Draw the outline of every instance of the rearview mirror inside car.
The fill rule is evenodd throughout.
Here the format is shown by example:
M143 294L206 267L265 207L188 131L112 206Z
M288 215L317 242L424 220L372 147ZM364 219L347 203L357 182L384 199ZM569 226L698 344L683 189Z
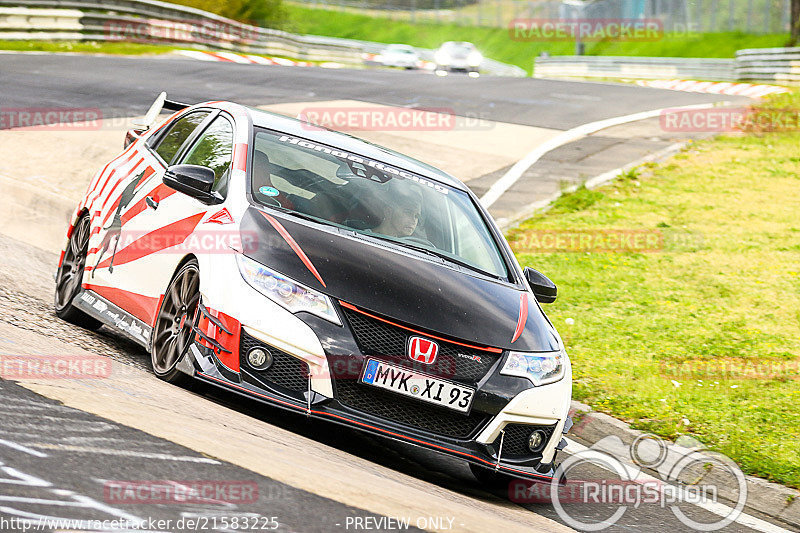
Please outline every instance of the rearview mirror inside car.
M206 167L195 165L182 164L170 166L166 171L163 178L163 183L168 186L178 191L193 197L208 205L220 203L224 200L220 194L212 190L215 179L215 174L213 170Z
M546 276L533 268L525 267L524 272L525 277L532 289L537 300L541 303L552 303L556 300L557 294L557 288L553 281L552 281Z

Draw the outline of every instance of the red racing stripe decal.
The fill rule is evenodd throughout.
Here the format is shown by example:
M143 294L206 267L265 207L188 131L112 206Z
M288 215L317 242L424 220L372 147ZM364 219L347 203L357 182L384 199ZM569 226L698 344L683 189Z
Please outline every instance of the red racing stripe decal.
M215 310L209 307L208 312L220 321L220 322L227 330L231 332L231 335L219 328L201 313L198 328L210 338L215 340L224 348L231 353L215 351L216 356L223 365L234 372L240 372L239 351L241 324L237 319L220 311ZM207 348L214 349L214 346L196 335L196 341Z
M179 244L183 243L194 230L206 213L202 212L172 223L151 232L139 238L117 252L114 258L114 267L122 265ZM106 268L110 265L112 258L109 257L97 266L97 269Z
M427 337L473 349L495 353L502 353L502 349L497 348L476 346L444 338L424 332L398 324L392 321L381 318L366 311L362 310L355 306L346 302L339 300L340 305L344 307L369 317L391 325Z
M123 226L131 219L140 213L147 209L146 198L142 198L121 215L121 221ZM145 196L151 196L157 203L177 192L162 183L157 186L148 194Z
M105 217L103 223L104 228L108 221L116 211L118 207L121 200L121 195L116 198L114 202L109 209ZM143 183L155 172L151 167L147 167L142 178L141 179L141 183ZM146 205L144 198L136 204L140 203L145 207ZM124 226L124 213L121 217Z
M134 151L123 161L113 169L111 171L108 176L99 193L92 200L91 205L93 205L96 200L103 197L103 193L110 182L112 178L117 171L128 163L138 154Z
M111 287L88 284L83 284L82 287L96 293L114 303L132 315L148 324L152 324L158 308L159 299Z
M113 196L118 186L123 183L128 176L124 176L118 179L106 197L102 205L98 214L102 211ZM143 157L133 165L131 173L135 172L135 170L140 164L144 162L144 157Z
M523 292L525 293L520 294L520 305L518 321L511 343L515 342L520 336L524 330L526 324L528 313L528 298L527 292Z
M325 288L326 286L319 273L313 264L297 243L285 228L273 217L265 213L260 212L284 239L309 270Z
M236 143L234 151L234 165L233 165L236 170L246 171L247 165L247 157L248 145L245 143Z
M102 171L97 175L96 179L90 186L90 188L87 192L87 197L93 193L96 189L100 182L103 176L110 166L118 161L134 148L133 144L131 144L119 155L106 164Z

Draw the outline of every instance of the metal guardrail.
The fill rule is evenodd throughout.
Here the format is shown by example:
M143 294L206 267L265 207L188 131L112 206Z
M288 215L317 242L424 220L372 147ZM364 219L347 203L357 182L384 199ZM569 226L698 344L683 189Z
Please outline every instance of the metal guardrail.
M33 39L56 40L140 41L170 44L190 44L194 47L229 50L255 54L282 55L310 61L333 61L351 65L362 64L364 54L377 54L385 48L385 44L320 36L291 34L287 32L249 25L197 9L154 0L91 0L87 1L63 0L0 0L0 39L17 40ZM480 68L489 74L504 76L527 76L526 72L518 67L486 59ZM428 60L432 59L434 50L420 49L421 58Z
M735 71L738 79L744 81L756 81L786 84L800 84L800 48L790 48L743 49L736 52L736 62Z
M642 57L589 56L557 56L536 58L534 68L533 76L538 78L545 77L582 77L613 78L655 79L666 79L683 78L728 81L735 81L734 59L678 58Z

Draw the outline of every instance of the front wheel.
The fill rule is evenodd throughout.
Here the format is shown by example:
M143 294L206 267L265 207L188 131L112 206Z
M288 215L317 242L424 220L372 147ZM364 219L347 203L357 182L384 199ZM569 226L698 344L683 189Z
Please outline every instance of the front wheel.
M59 318L85 328L92 330L99 329L103 323L88 315L73 305L73 301L80 291L88 252L88 246L91 229L89 214L84 214L76 223L70 236L63 258L56 275L56 286L54 300L54 307L55 313Z
M199 267L197 261L193 259L181 267L168 286L156 319L151 342L151 361L153 370L157 377L171 383L183 382L187 376L178 369L177 365L188 351L193 337L192 324L200 297L199 286Z

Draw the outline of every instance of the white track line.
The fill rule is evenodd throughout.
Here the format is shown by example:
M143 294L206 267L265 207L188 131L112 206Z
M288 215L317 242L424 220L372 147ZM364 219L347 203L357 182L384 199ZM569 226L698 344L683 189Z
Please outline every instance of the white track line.
M791 530L786 529L742 512L734 521L735 522L749 528L765 533L792 533ZM699 507L713 514L724 517L732 512L733 508L718 502L707 502L703 501L699 502L687 501L681 500L685 502ZM620 462L626 469L630 475L635 477L632 481L644 483L649 482L661 482L664 481L644 473L638 468L632 465L626 464L620 460ZM580 453L591 449L571 439L567 438L568 447L567 448L572 453ZM597 462L592 464L613 472L612 469Z
M0 439L0 445L2 445L28 454L36 457L43 458L49 457L44 453L40 452L19 444L6 440Z
M585 124L563 132L557 136L546 141L537 147L520 160L490 187L480 200L484 207L488 208L492 205L520 179L524 173L544 155L548 152L563 145L606 128L659 116L663 112L667 110L686 110L711 108L728 104L730 102L718 102L707 104L699 104L686 106L661 108L603 120Z
M120 450L95 447L58 444L47 444L43 443L34 445L36 448L75 452L80 453L88 453L104 455L120 456L183 462L203 463L216 465L221 464L219 461L205 457L185 456L178 456L162 453L143 452L130 450Z

